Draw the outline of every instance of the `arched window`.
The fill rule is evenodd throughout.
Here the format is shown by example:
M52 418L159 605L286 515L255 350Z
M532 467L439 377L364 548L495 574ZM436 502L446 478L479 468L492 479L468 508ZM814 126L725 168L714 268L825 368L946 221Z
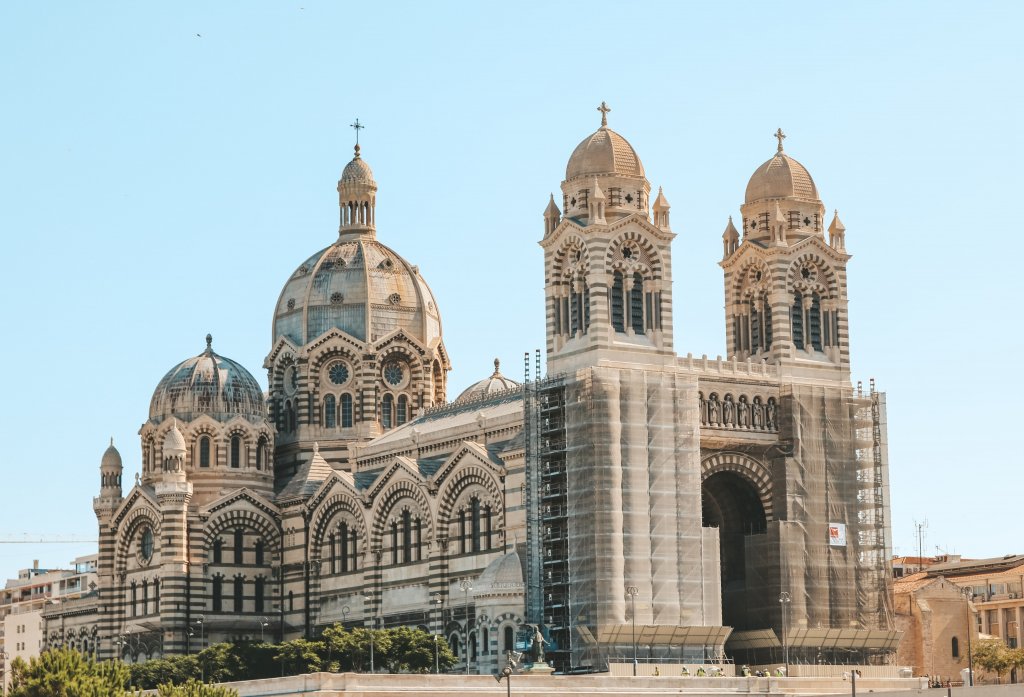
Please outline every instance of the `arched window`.
M772 321L771 308L766 298L763 303L762 315L763 319L763 335L764 337L763 344L766 351L771 349L772 343Z
M290 612L294 611L294 592L289 590L288 595L288 611Z
M458 659L460 651L459 639L457 634L453 634L448 637L448 642L451 648L453 655Z
M951 641L951 648L952 658L956 659L960 657L959 641L957 637L953 637Z
M503 653L507 653L515 650L515 632L512 626L506 626L503 631L504 636L503 639Z
M358 555L358 539L356 530L352 529L350 532L351 543L350 570L353 571L358 571L357 563Z
M396 411L396 426L400 426L407 422L408 408L408 398L405 394L398 396Z
M131 581L130 596L131 613L132 617L136 617L138 613L137 602L137 585L135 581Z
M481 643L482 653L485 655L489 654L489 633L487 627L481 629Z
M222 612L223 585L223 577L219 575L215 575L212 580L212 612Z
M805 345L804 342L804 305L802 293L796 293L791 312L792 330L792 335L795 348L799 350L803 350Z
M160 586L159 579L154 579L153 582L154 608L154 613L160 613Z
M336 397L330 394L325 396L323 404L323 422L326 428L335 428L337 424Z
M477 636L475 632L470 632L468 639L468 645L470 657L470 660L473 661L477 660L478 656Z
M233 600L234 612L239 613L243 611L244 591L244 578L240 576L236 576L234 580L233 595Z
M260 612L264 611L265 591L265 581L264 577L260 576L255 579L254 592L255 612Z
M200 467L206 468L210 467L210 438L207 436L202 436L199 441L199 463Z
M809 330L809 340L812 347L818 351L822 351L822 335L820 299L818 293L813 293L811 301L808 320Z
M236 435L231 437L230 448L230 466L233 468L240 468L241 464L241 438Z
M234 564L243 564L244 537L243 529L239 528L234 531Z
M481 551L481 509L480 500L474 496L471 500L472 530L472 551L477 552Z
M344 428L351 428L353 425L353 402L352 395L346 393L341 395L341 426Z
M339 528L339 532L338 536L340 544L340 568L342 573L349 572L348 544L349 533L347 522L342 522ZM334 566L333 557L333 550L332 553L332 567Z
M460 549L463 554L467 552L468 541L467 522L467 517L466 510L462 509L459 513L459 529Z
M406 563L412 561L412 523L410 511L407 509L402 512L402 561Z
M213 558L212 563L217 564L222 563L222 559L223 541L219 538L214 541L213 546Z
M258 539L255 543L254 549L255 553L255 564L260 565L264 565L264 543L262 539Z
M645 330L644 317L644 301L643 278L639 273L634 273L630 296L630 324L635 334L643 334Z
M398 545L399 541L398 534L398 525L397 521L392 521L391 526L391 539L392 565L398 565Z
M256 470L262 470L264 466L264 449L266 446L266 440L261 436L257 443L256 452Z
M390 429L393 423L394 397L390 394L385 394L382 400L381 411L382 428L386 429Z
M614 330L620 333L625 333L624 306L624 280L621 272L615 271L611 291L611 319Z
M143 580L142 585L142 615L149 615L149 585L148 580Z

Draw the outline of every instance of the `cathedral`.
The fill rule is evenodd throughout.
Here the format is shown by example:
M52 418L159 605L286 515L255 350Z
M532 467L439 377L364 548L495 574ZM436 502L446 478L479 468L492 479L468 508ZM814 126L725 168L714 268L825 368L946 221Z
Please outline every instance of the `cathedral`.
M416 626L447 638L465 671L494 673L531 623L540 627L554 668L605 670L641 645L646 657L700 664L764 647L871 649L892 625L887 574L889 527L884 394L851 384L844 225L827 213L809 171L786 152L780 128L776 152L751 175L736 223L730 217L721 241L727 357L679 356L673 351L672 232L667 194L652 187L634 147L607 124L608 110L602 102L600 127L572 150L560 191L543 212L546 366L527 355L524 383L503 376L501 366L451 400L446 389L452 359L444 342L440 309L420 268L386 245L389 232L376 229L376 179L358 144L338 183L339 227L283 281L265 362L267 393L241 364L219 354L211 335L158 382L140 436L142 473L129 488L122 481L122 458L112 443L101 458L99 494L94 500L100 539L97 595L46 624L50 646L88 625L100 658L140 659L191 652L220 641L314 637L331 624L372 627Z

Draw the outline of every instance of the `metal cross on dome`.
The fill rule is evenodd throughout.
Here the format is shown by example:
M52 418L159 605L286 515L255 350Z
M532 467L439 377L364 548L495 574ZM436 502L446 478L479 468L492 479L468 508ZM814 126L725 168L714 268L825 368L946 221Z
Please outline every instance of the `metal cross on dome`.
M349 126L355 129L356 137L356 145L359 146L359 131L365 128L365 126L361 124L358 118L357 118L354 123Z
M602 114L601 121L601 126L607 126L607 113L611 111L611 110L603 100L601 104L597 109Z
M783 152L783 140L787 137L780 127L774 135L778 140L778 152Z

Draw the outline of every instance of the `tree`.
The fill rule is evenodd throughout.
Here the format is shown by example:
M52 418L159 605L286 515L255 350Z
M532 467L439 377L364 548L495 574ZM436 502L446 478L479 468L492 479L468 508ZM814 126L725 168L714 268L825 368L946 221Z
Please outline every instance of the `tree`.
M290 675L295 675L320 671L322 661L321 657L325 648L322 642L314 642L302 639L279 643L275 660L282 666L283 674Z
M973 658L974 666L988 672L995 673L1000 683L1003 674L1013 667L1013 654L1001 639L985 639L978 642L973 651Z
M400 627L384 630L390 645L384 654L383 661L389 672L427 673L433 671L435 666L435 640L437 653L437 663L440 668L446 670L453 666L456 660L445 640L421 629L408 627Z
M195 654L186 656L173 656L145 661L145 662L130 665L131 685L144 689L154 689L163 684L178 684L185 683L191 679L198 679L201 674L199 663Z
M130 675L128 668L119 661L99 663L77 651L69 649L52 649L32 658L28 664L19 658L11 663L12 679L10 697L130 697L137 694L128 687Z
M157 697L238 697L238 693L235 690L214 685L205 684L194 679L190 679L185 683L181 685L165 684L160 685L157 689Z
M361 672L370 668L371 636L376 660L381 661L375 665L383 665L382 657L391 649L391 640L387 632L362 628L347 628L337 624L325 629L323 633L324 645L326 650L324 668L331 671L350 671Z

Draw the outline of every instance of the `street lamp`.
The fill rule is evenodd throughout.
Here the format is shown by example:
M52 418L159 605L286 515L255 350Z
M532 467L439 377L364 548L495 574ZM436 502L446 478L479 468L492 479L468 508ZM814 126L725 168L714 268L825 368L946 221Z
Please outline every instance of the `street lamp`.
M633 676L636 677L638 668L637 648L636 631L635 632L636 624L635 601L636 596L638 593L638 587L630 585L626 589L626 593L631 597L632 613L632 632L633 654Z
M788 607L791 602L791 596L787 591L781 591L779 597L779 601L782 612L782 627L785 671L786 677L788 677L789 663L788 630L787 626L788 622Z
M265 642L265 630L269 623L269 619L264 616L260 618L259 622L261 633L261 644Z
M464 592L466 616L466 638L465 647L466 669L466 676L470 675L470 628L469 605L469 591L473 589L472 582L468 579L463 579L460 583L460 589Z
M196 622L199 626L200 630L200 646L199 651L201 652L205 646L205 615L199 614L196 619ZM200 659L201 679L205 683L205 667L204 662ZM190 626L190 637L192 630Z
M434 634L435 664L435 674L439 674L439 647L438 645L439 637L438 633L443 631L443 597L439 596L431 600L431 603L438 606L438 632Z
M965 599L965 608L967 623L968 682L970 687L974 687L972 647L971 637L973 626L973 619L971 609L972 589L968 587L962 589Z
M376 622L376 617L374 614L371 618L370 639L370 663L371 673L375 673L375 661L374 634ZM372 605L373 599L373 595L368 594L364 596L366 602Z
M507 663L500 673L494 676L499 685L503 679L506 681L507 697L511 697L511 682L510 678L518 664L519 658L520 660L523 654L513 651L508 651L507 659Z

